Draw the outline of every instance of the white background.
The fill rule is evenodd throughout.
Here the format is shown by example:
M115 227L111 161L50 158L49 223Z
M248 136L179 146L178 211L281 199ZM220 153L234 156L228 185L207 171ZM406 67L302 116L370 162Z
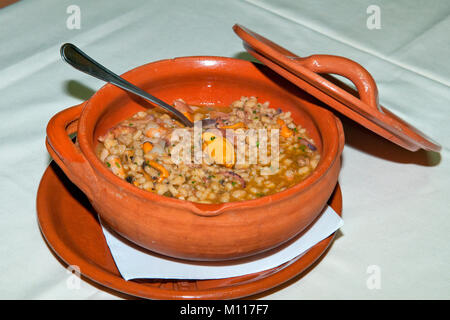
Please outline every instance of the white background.
M345 224L325 258L306 275L256 298L266 299L450 299L449 245L450 171L449 163L450 111L450 41L450 3L446 1L328 1L270 0L102 1L23 0L0 10L0 195L0 299L120 299L124 297L82 280L79 290L67 287L68 272L54 257L44 242L37 225L35 201L40 178L51 160L44 146L46 124L55 113L89 98L103 83L73 69L61 61L58 48L65 42L72 42L116 72L121 73L139 65L159 59L193 55L212 55L246 58L241 41L231 29L234 23L239 23L269 38L301 56L320 53L345 56L358 62L371 72L378 84L381 104L425 132L444 146L440 154L421 151L411 154L349 121L344 121L347 142L343 155L343 165L339 180L343 194L343 216ZM381 11L381 29L367 29L367 6L377 4ZM81 10L81 29L67 29L68 5L78 5ZM380 271L380 289L371 289L366 285L372 270L371 265Z

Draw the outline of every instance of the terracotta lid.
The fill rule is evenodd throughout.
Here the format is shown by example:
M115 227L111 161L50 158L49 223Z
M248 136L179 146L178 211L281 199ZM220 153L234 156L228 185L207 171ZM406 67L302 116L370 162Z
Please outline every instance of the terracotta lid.
M376 84L369 72L356 62L343 57L328 55L314 55L302 58L243 26L236 24L232 28L238 36L243 40L245 49L256 58L276 72L307 92L341 113L383 137L410 151L416 151L421 148L427 150L437 152L441 150L441 146L423 133L378 104L378 93ZM342 88L343 83L336 85L339 81L325 74L336 74L349 79L355 86L358 92L354 95Z

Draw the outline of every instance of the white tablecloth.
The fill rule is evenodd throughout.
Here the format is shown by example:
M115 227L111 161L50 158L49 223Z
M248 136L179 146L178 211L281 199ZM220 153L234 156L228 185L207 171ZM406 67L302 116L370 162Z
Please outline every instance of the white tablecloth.
M83 281L78 289L68 285L69 272L54 257L42 238L37 223L35 202L38 184L50 160L44 145L46 124L55 113L89 98L103 83L73 69L61 61L58 49L63 42L73 42L118 73L151 61L178 56L209 55L245 57L241 41L231 30L233 23L240 23L301 55L321 53L346 56L365 66L377 80L382 104L444 145L441 155L422 151L410 153L348 121L344 121L347 140L340 179L344 199L343 214L345 225L325 258L303 277L257 297L263 299L450 299L450 238L449 234L450 184L449 148L450 126L450 41L450 1L376 1L380 12L379 29L369 29L367 20L377 23L374 11L366 11L373 1L255 0L126 1L22 0L0 10L0 158L0 272L0 299L114 299L123 297ZM77 5L81 12L80 29L68 29L67 22L71 15L67 10L70 5Z

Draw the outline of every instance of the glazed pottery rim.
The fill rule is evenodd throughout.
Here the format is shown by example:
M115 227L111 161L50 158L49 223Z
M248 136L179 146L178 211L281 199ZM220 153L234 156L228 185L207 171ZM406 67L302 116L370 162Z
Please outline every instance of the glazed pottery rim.
M339 129L336 121L340 121L333 113L326 109L322 108L324 115L328 116L333 131L330 135L335 141L328 141L324 139L323 133L318 126L318 120L310 114L307 115L315 124L321 140L322 140L322 149L321 158L317 166L307 178L296 184L282 191L255 199L249 200L210 204L198 203L165 196L143 190L134 186L117 176L107 169L97 156L94 149L90 147L91 141L94 141L92 134L87 135L87 130L88 126L87 122L88 116L95 106L94 105L105 90L122 90L124 95L127 94L123 90L108 83L95 92L91 98L85 102L79 118L77 138L81 152L88 166L107 181L120 189L127 192L127 196L132 195L136 197L168 206L177 207L189 207L190 210L200 215L205 212L207 216L219 214L227 209L264 206L267 204L277 202L309 189L321 179L329 170L341 154L339 136ZM177 63L178 62L184 63L188 62L194 64L204 60L213 60L217 62L228 63L239 63L248 67L256 64L253 62L229 57L211 56L187 56L155 61L136 67L126 72L121 76L127 79L131 77L136 73L140 72L144 69L157 64ZM325 155L323 152L329 144L329 150ZM95 122L98 123L99 115ZM269 68L261 64L264 68Z

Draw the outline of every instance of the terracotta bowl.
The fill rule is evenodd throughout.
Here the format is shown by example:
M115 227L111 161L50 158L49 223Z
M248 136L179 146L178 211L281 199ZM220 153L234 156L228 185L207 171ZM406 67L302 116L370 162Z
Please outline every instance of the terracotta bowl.
M341 123L331 112L318 106L315 100L264 66L237 59L218 57L184 57L150 63L127 72L122 77L169 103L180 97L192 105L227 105L243 96L255 96L262 101L270 101L271 106L291 112L294 121L305 127L321 152L321 159L315 171L304 181L282 192L254 200L219 204L201 204L160 196L137 188L111 173L96 156L97 137L105 133L108 129L137 112L152 106L144 101L110 84L105 85L86 102L58 113L50 121L47 128L47 148L53 158L71 180L85 193L103 221L120 235L149 250L173 257L192 260L225 260L246 257L276 247L303 231L321 212L336 185L340 168L340 157L344 144L344 135ZM69 135L77 131L77 143L73 143Z

